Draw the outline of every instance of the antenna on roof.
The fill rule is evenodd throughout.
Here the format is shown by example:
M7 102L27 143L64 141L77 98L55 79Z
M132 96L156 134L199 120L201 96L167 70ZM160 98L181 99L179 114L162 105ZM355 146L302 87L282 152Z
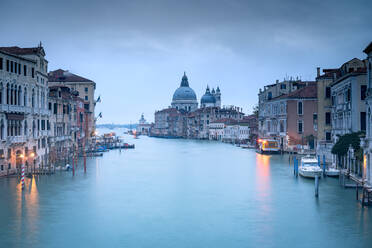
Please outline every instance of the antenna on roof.
M42 46L42 42L40 40L39 47L40 49Z

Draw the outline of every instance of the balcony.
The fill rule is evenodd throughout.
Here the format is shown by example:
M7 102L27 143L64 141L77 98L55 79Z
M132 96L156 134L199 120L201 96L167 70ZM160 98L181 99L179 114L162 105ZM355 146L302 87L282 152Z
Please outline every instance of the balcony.
M57 142L59 142L69 140L71 139L71 136L65 135L63 136L58 136L54 137L54 141Z
M49 131L47 130L41 130L40 132L40 136L48 136L49 135Z
M28 140L27 136L8 136L7 139L7 143L13 144L18 143L26 143Z
M3 112L10 112L25 113L29 113L31 112L31 108L30 107L15 105L0 104L0 111Z
M32 112L33 114L44 115L50 115L50 113L48 109L41 108L35 107L33 109L32 107Z

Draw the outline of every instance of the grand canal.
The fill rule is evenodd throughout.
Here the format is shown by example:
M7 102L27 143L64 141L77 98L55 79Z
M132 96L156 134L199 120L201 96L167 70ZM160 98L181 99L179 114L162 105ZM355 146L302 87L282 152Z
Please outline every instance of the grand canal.
M173 247L372 247L372 208L363 208L355 200L355 191L342 189L337 179L327 178L321 180L319 198L314 198L314 181L293 177L293 170L288 164L288 156L275 156L259 155L252 151L217 142L161 139L142 137L137 140L126 140L136 144L136 149L123 151L115 150L105 153L103 157L88 159L87 174L83 174L83 167L81 163L74 178L70 172L58 172L54 175L27 179L26 191L22 192L17 178L0 178L0 247Z

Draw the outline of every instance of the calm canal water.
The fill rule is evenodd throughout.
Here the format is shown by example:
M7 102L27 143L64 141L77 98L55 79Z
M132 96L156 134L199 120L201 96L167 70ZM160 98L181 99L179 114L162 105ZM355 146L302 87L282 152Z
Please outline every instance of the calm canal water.
M87 174L83 174L83 167L81 163L74 178L70 172L59 172L54 175L27 180L26 190L22 193L18 178L0 178L0 247L186 247L372 247L372 208L363 208L355 200L355 191L341 189L336 178L321 179L319 200L314 198L314 181L293 177L293 170L288 164L288 156L259 155L252 151L217 142L161 139L142 137L137 140L126 140L136 144L136 150L106 152L103 157L88 159Z

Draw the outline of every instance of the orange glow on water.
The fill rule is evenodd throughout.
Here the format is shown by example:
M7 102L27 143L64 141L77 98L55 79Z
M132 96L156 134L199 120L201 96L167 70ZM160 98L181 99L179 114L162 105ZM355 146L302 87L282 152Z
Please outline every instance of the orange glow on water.
M257 152L256 157L256 170L257 180L260 188L267 189L268 189L270 180L270 160L271 156L259 154Z

